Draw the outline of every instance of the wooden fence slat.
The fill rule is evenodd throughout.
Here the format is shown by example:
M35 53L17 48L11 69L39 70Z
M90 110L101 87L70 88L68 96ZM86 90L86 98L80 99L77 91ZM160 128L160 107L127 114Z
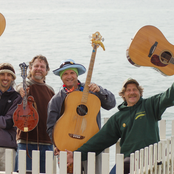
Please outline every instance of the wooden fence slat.
M53 174L53 151L46 151L46 166L45 164L46 170L46 174Z
M140 149L140 173L143 173L144 169L144 149Z
M151 174L153 170L153 165L152 167L153 163L152 161L153 159L153 145L150 145L149 148L149 169Z
M160 141L158 144L158 174L161 174L162 164L161 165L162 161L162 144Z
M109 174L109 153L102 153L102 174Z
M160 135L160 140L166 139L166 120L160 120L160 131L159 129Z
M19 174L23 174L26 173L26 150L19 150L18 163Z
M134 162L134 155L135 157L134 153L131 153L130 156L130 174L134 174L134 165L135 167Z
M135 151L135 173L139 174L137 173L139 173L139 151Z
M147 147L145 147L145 174L148 174L148 158L149 160L148 156L148 152L149 148Z
M81 164L81 153L76 151L74 153L74 158L73 169L73 173L77 174L81 174L81 165L78 164Z
M67 174L67 152L64 151L60 151L60 174Z
M170 164L169 155L170 151L169 147L170 141L171 140L167 139L166 150L166 163L167 161L166 168L166 174L169 174Z
M157 145L159 144L155 143L154 146L154 154L153 152L154 156L154 174L157 174L157 158L158 153L157 149L158 151Z
M36 174L40 173L40 151L38 150L33 150L32 153L32 174Z
M12 165L14 164L13 159L13 150L11 149L6 149L5 152L5 170L6 174L11 174L13 171L14 166Z
M165 145L166 141L164 140L162 140L162 173L165 174L166 174L165 171L166 173L166 168L165 165L166 167L165 162Z
M95 153L91 152L88 152L88 163L87 170L87 174L95 174Z
M118 173L119 174L123 174L124 172L124 155L122 154L116 154L117 164L118 167L116 167L116 174Z
M174 172L174 136L172 136L171 139L171 173L173 174Z

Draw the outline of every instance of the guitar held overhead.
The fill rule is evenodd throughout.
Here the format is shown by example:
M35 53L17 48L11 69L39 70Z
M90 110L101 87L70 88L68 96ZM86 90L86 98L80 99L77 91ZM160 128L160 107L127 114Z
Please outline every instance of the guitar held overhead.
M136 34L133 39L127 51L127 57L130 63L136 66L147 66L152 67L159 71L164 75L168 75L169 76L174 74L174 45L173 45L167 41L167 40L161 31L157 28L153 26L149 25L142 27Z
M93 48L90 62L87 75L83 92L81 91L74 91L68 94L66 98L65 97L64 108L64 112L62 116L58 119L54 127L53 134L53 140L56 146L59 150L63 151L66 149L71 151L75 150L81 146L86 142L94 135L99 131L99 128L97 123L96 118L101 106L101 103L98 97L93 94L89 93L89 88L88 86L91 82L92 73L96 54L97 49L100 45L103 49L105 49L103 43L101 42L102 38L102 37L99 32L97 32L92 35L92 40L91 38Z
M28 132L32 130L37 126L39 119L38 113L37 112L35 108L33 107L34 99L32 96L29 96L27 97L26 83L27 71L28 66L24 63L23 63L19 65L21 69L21 75L23 79L23 88L25 92L22 103L18 105L18 106L13 115L14 126L15 126L19 129L24 132Z
M0 36L1 36L5 29L6 25L6 21L4 16L0 13Z

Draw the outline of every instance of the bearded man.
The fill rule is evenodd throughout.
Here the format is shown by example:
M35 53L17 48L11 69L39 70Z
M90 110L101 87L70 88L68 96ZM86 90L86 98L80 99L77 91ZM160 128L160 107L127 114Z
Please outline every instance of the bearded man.
M32 169L32 159L29 157L32 157L32 150L40 150L40 173L45 173L45 151L49 151L48 150L52 151L53 150L53 146L51 141L46 131L47 109L47 107L48 103L54 94L54 89L45 83L45 78L48 73L50 69L46 57L42 56L43 55L38 55L33 58L31 62L29 62L29 71L28 80L26 81L27 87L27 94L33 96L34 98L34 105L37 110L39 117L38 125L31 131L29 132L22 132L21 130L17 129L17 140L18 146L17 150L16 157L15 171L18 171L18 154L19 150L27 150L27 151L29 155L27 155L26 168L29 173ZM22 98L25 94L23 87L23 83L20 83L16 88L16 90L20 92Z

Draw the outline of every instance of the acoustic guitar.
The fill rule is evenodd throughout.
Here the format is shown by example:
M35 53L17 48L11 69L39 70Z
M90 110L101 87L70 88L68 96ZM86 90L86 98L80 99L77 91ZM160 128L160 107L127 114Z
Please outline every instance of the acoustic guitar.
M1 36L5 29L6 25L6 21L4 16L0 13L0 36Z
M33 107L34 99L32 96L28 96L27 98L26 84L27 70L28 66L24 63L23 63L19 65L21 69L21 75L23 79L23 88L25 92L22 103L18 105L17 109L15 110L13 116L14 126L15 126L19 129L24 132L28 132L32 130L37 126L39 119L39 118L38 114L35 108Z
M167 41L167 40L161 31L157 28L153 26L149 25L142 27L136 34L133 39L127 51L127 57L130 63L136 66L147 66L152 67L159 71L164 75L168 75L169 76L174 74L174 45L173 45Z
M99 32L97 32L92 35L92 40L91 38L93 48L90 62L83 92L81 91L74 91L68 94L66 98L64 103L65 109L63 114L57 121L54 127L53 134L53 139L56 146L60 151L64 151L66 149L71 151L75 150L81 146L86 142L94 135L99 131L99 128L97 124L96 118L101 106L101 103L98 97L93 94L89 93L89 89L88 85L90 84L91 80L94 63L97 50L97 49L100 45L104 50L104 46L101 41L102 37Z

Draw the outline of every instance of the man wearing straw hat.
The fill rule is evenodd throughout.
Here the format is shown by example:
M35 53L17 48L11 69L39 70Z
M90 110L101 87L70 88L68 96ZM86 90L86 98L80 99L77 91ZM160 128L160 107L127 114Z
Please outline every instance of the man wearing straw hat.
M61 76L60 77L63 83L63 89L60 90L50 101L48 105L48 111L47 128L47 132L52 140L53 128L57 120L61 117L62 113L62 109L64 106L64 101L68 93L69 93L73 91L83 91L84 85L86 85L78 80L78 76L85 73L86 69L83 65L75 63L73 59L68 59L66 60L61 62L61 64L59 68L53 71L55 75ZM92 83L89 86L89 92L97 96L101 102L101 106L105 109L109 110L114 107L116 103L114 95L109 91L96 84ZM100 130L101 127L101 119L100 110L97 115L97 123ZM85 161L82 167L83 168L84 167L85 174L87 172L86 163ZM59 150L55 147L55 155L59 154ZM100 172L100 167L99 167L95 169L99 174ZM100 163L100 161L98 158L97 163ZM96 166L100 166L100 164L99 165Z
M14 69L12 65L8 63L1 63L0 66L0 171L5 171L5 149L12 149L16 150L17 146L16 141L16 128L12 126L14 125L13 120L13 113L17 107L17 105L21 103L22 102L22 98L19 93L16 92L13 87L16 77Z
M118 106L119 111L112 116L97 134L92 137L89 141L76 150L82 152L82 160L87 160L87 152L96 152L96 154L100 154L104 149L109 147L114 144L121 138L120 144L121 148L121 153L124 154L125 161L124 168L124 174L128 174L130 165L130 154L145 147L160 141L159 135L158 122L161 119L162 115L167 108L174 105L174 84L164 92L145 99L142 98L143 89L135 79L129 78L123 84L122 89L118 94L123 98L124 102ZM68 165L72 163L73 159L73 153L70 151L68 151ZM116 164L111 171L110 174L116 174Z

